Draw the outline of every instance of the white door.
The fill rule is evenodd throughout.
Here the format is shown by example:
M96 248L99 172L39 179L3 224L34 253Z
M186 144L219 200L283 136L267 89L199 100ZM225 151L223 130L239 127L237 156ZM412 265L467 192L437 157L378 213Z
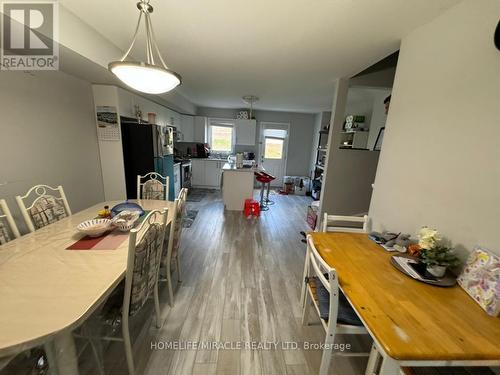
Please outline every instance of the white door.
M286 167L289 130L289 124L279 123L272 123L260 122L260 136L259 159L260 163L264 168L266 172L277 177L271 184L273 186L282 186Z

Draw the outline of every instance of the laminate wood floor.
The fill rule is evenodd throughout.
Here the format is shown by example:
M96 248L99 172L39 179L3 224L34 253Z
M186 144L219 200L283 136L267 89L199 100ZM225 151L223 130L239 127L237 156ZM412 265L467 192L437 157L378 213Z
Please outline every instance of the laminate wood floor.
M303 342L318 343L324 341L324 332L318 324L306 327L301 326L300 290L306 245L301 242L300 232L309 230L305 220L307 207L312 201L310 197L273 195L274 205L257 219L247 219L239 212L225 212L219 193L211 193L200 203L190 203L188 208L200 210L192 227L184 231L182 241L182 282L175 293L175 306L171 308L164 306L164 325L156 334L156 340L167 342L229 342L245 346L250 344L279 343L277 348L212 349L184 350L152 350L144 368L144 374L150 375L165 374L179 375L190 374L318 374L321 350L303 350ZM366 365L366 359L338 358L338 374L362 374ZM283 342L297 343L298 349L282 347Z
M137 374L152 375L217 375L222 374L239 375L318 374L322 350L306 350L303 345L322 343L325 334L319 323L305 327L301 325L300 289L305 253L305 245L299 232L309 230L305 220L307 206L313 201L309 197L272 195L275 204L257 219L246 219L241 212L225 212L219 192L211 192L200 202L188 202L188 209L200 210L193 225L183 231L181 246L182 278L175 291L175 306L169 307L165 285L161 290L162 325L160 329L155 328L151 306L133 320L133 339ZM128 374L123 345L117 341L104 347L104 369L106 374ZM335 356L331 374L363 374L367 359L358 357L350 358ZM86 342L77 342L80 354L79 363L81 374L98 374L96 363ZM207 344L212 342L227 343L225 348L210 347L186 348L190 344ZM370 341L350 342L355 349L369 349ZM174 345L184 346L175 350ZM277 343L277 348L268 343ZM266 345L271 347L256 347Z

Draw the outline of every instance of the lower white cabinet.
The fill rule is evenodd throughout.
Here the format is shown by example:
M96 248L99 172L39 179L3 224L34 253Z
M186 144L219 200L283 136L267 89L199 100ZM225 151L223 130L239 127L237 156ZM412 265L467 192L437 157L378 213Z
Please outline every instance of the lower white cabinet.
M222 167L226 161L213 159L192 159L192 185L196 187L203 187L216 189L220 189L220 185L222 172Z

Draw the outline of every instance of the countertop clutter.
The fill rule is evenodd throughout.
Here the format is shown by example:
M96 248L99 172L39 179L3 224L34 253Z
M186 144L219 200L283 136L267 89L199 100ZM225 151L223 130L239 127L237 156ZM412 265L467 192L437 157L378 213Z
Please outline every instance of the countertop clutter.
M237 163L232 163L226 162L223 166L222 171L223 169L223 172L227 171L242 172L254 172L259 169L255 166L255 162L252 160L245 161L247 160L243 161L243 166L242 168L238 168L236 164Z

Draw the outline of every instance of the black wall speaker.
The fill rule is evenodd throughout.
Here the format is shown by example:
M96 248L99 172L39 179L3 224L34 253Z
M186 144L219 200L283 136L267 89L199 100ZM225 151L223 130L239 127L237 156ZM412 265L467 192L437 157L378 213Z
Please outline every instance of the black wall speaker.
M500 50L500 20L496 28L494 37L494 41L497 48L498 49Z

